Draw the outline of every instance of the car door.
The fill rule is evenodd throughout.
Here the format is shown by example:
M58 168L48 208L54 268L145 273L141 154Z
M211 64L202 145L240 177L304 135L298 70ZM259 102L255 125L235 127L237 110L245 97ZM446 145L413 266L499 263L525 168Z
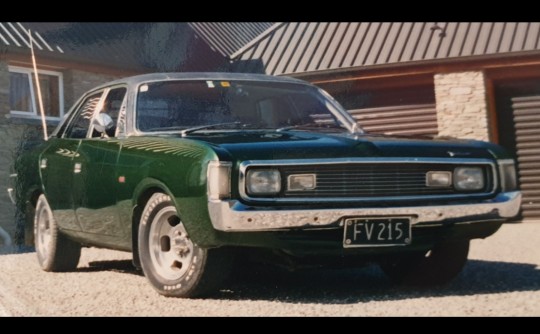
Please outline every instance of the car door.
M96 106L100 100L102 95L101 91L90 95L84 98L67 123L67 126L64 132L60 132L57 137L51 137L48 142L48 148L41 154L39 162L44 192L50 205L58 224L62 229L76 231L82 230L75 216L72 194L75 164L74 160L77 155L77 151L82 138L86 137L89 128L90 120Z
M120 148L119 142L116 138L117 133L116 129L121 109L125 109L125 103L126 87L119 86L106 89L103 97L95 112L94 117L102 113L109 115L113 120L114 125L104 133L98 133L91 123L87 138L82 140L73 161L76 168L73 184L73 198L76 217L84 233L104 236L108 236L111 238L99 238L97 243L109 244L126 238L121 238L123 231L120 225L120 219L116 205L118 179L116 173L116 165Z

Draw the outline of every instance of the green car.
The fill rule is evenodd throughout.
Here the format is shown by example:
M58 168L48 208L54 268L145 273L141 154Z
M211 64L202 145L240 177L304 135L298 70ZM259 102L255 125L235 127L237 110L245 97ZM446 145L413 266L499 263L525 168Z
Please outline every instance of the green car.
M439 284L452 280L466 264L470 239L487 237L496 232L503 222L518 215L521 200L513 158L497 145L476 141L383 136L365 133L355 119L324 91L302 80L261 75L222 73L160 73L132 77L110 82L86 93L73 107L48 140L18 159L16 196L19 208L27 213L26 238L34 241L39 263L45 271L68 271L77 268L81 247L93 246L133 252L133 264L141 269L156 290L165 296L192 297L204 295L218 288L236 262L246 266L256 261L299 267L313 265L359 265L377 262L393 281L411 284Z

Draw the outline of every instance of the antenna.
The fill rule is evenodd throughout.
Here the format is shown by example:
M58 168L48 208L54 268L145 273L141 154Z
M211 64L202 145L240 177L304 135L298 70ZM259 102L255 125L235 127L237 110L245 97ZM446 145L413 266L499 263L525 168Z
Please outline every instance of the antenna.
M44 139L46 141L48 140L47 127L45 118L45 114L43 104L41 92L39 79L36 61L33 46L33 39L31 34L31 30L29 28L28 33L28 34L30 42L30 46L32 58L35 81L38 95L38 101L40 109L42 123Z

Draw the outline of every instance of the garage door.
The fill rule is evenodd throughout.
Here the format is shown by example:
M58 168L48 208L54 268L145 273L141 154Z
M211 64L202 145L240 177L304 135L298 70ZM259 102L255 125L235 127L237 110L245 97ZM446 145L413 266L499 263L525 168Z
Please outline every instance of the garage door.
M367 132L406 135L438 135L436 108L434 104L419 104L417 105L393 106L374 108L357 109L348 111L358 120L358 122Z
M530 96L526 97L512 98L512 104L516 134L516 141L517 155L519 166L519 178L521 187L523 194L523 202L522 206L524 218L540 218L540 96Z

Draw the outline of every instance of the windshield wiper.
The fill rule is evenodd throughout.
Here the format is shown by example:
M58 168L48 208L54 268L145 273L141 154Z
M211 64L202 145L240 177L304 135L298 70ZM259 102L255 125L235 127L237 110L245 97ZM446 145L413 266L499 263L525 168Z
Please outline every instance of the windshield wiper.
M233 125L238 126L244 127L248 125L238 121L234 122L230 122L213 124L199 126L186 129L185 129L180 132L182 136L183 137L191 133L196 132L202 130L212 129L224 127Z
M279 132L297 129L336 129L347 130L348 132L348 129L342 125L336 124L313 123L312 123L305 123L307 124L294 125L283 127L280 128L275 131Z

